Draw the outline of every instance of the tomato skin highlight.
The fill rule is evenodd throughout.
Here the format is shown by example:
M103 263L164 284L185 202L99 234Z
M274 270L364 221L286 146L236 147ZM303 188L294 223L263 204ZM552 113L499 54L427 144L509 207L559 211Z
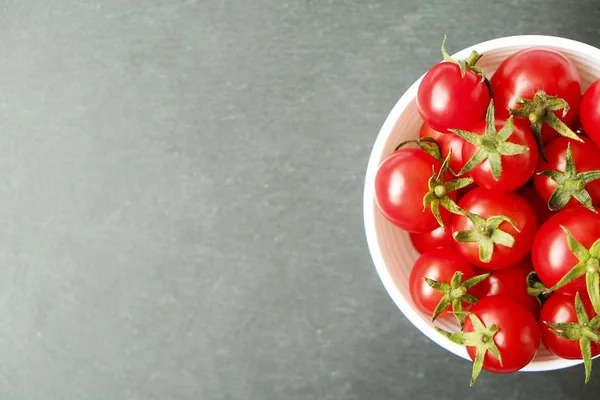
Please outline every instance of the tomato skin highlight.
M598 79L586 90L581 100L581 105L580 116L581 124L584 130L593 142L600 147L600 79Z
M538 90L545 91L548 96L556 96L565 100L571 108L563 118L562 110L555 111L555 115L567 125L572 125L576 120L579 114L581 95L581 86L579 73L573 62L561 53L556 50L529 48L520 51L510 56L502 62L490 80L494 97L496 115L501 118L508 118L510 114L509 109L517 108L516 100L519 98L532 99ZM542 128L542 139L545 143L557 136L557 132L545 124Z
M500 295L509 298L523 306L526 309L537 319L540 312L541 304L535 297L531 296L527 293L527 278L529 273L533 271L533 266L528 256L516 265L510 268L493 271L491 275L472 289L472 293L480 299L491 296ZM481 273L490 272L487 270L481 269L476 271L477 274Z
M511 373L521 369L531 362L537 352L540 342L540 335L537 320L523 306L507 297L499 295L480 299L469 311L479 317L486 327L496 324L500 329L493 337L502 359L502 365L488 350L484 358L483 369L497 373ZM471 320L467 318L464 328L464 332L474 332ZM471 359L475 360L475 347L467 345L467 351Z
M516 190L522 186L530 179L533 174L538 161L538 148L534 138L527 124L521 121L514 120L514 130L507 142L518 144L530 148L527 152L520 154L507 156L505 155L501 156L502 162L502 172L498 180L494 178L489 161L488 159L476 166L470 171L467 174L473 178L475 184L483 188L507 192ZM478 147L468 142L464 141L462 152L462 160L464 166L477 151ZM485 134L486 124L486 120L478 121L472 128L471 131L480 135ZM506 125L506 120L500 119L495 120L495 126L498 132Z
M489 90L481 78L474 72L466 69L465 76L461 76L459 65L449 62L442 62L433 66L425 75L419 86L416 99L418 112L423 120L434 129L440 132L449 133L447 129L468 129L477 121L483 118L490 100Z
M575 294L553 293L546 301L541 310L539 324L542 342L547 349L553 354L564 359L582 359L581 351L579 341L561 338L552 332L548 325L544 322L557 323L573 323L578 322L575 307ZM580 292L580 297L588 316L591 320L596 314L588 297L585 293ZM600 355L600 344L592 341L591 344L592 356Z
M414 265L409 278L409 285L411 297L418 309L429 316L432 315L437 305L442 298L443 294L429 286L423 278L425 277L440 282L450 283L452 277L457 270L463 272L463 281L471 278L475 276L475 271L472 265L463 258L456 250L448 248L436 249L421 255ZM452 310L449 306L438 318L452 316ZM468 307L467 303L463 303L464 308Z
M562 210L545 222L539 229L535 237L532 248L532 259L534 268L540 280L549 288L553 286L579 262L577 258L568 247L567 237L561 226L565 227L583 246L589 249L594 242L600 238L600 214L595 213L582 206L577 208ZM585 276L581 276L568 284L556 290L556 292L573 294L577 292L587 293Z
M526 257L530 250L537 227L537 221L535 213L529 204L524 198L513 192L501 192L491 191L481 188L475 188L469 192L459 201L458 206L463 209L487 219L493 216L502 215L513 219L520 231L515 230L510 223L504 222L499 226L501 230L510 234L516 239L513 248L495 244L492 258L489 263L485 263L480 260L478 243L472 242L456 243L456 248L468 261L479 267L487 269L504 269L513 266ZM473 229L473 224L465 215L454 215L452 219L452 233Z
M388 220L397 226L409 232L418 233L430 232L439 226L432 212L430 207L424 210L423 197L429 192L428 181L432 174L432 167L439 171L441 167L441 163L421 149L403 148L388 156L381 164L376 174L375 181L375 200L379 209ZM440 212L443 221L451 221L451 214L445 209L440 207ZM456 200L457 192L453 192L448 195L452 200ZM448 172L445 179L450 180L452 176Z
M423 254L435 249L442 248L449 248L453 249L455 246L455 242L452 236L451 228L449 226L445 229L440 227L430 232L422 233L410 233L409 236L414 248L421 254Z
M539 172L549 170L564 172L566 164L566 154L568 146L570 143L573 160L578 173L590 171L600 170L600 151L590 139L582 137L583 143L563 137L557 137L546 145L545 150L547 158L547 162L540 157L533 180L536 191L546 205L558 185L558 184L547 176L538 175ZM585 190L591 195L593 205L600 205L600 179L585 184ZM572 197L563 209L580 207L581 203Z

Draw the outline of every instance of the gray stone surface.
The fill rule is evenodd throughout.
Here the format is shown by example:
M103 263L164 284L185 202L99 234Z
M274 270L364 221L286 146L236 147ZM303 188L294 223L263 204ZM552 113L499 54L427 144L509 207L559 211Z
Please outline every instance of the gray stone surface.
M379 282L367 251L362 227L361 198L364 173L371 146L385 116L405 89L437 59L442 33L448 33L451 52L491 37L533 33L561 35L600 46L599 9L595 1L368 0L199 0L0 0L0 222L0 399L193 399L212 400L351 399L532 398L535 392L547 399L598 398L600 375L584 388L582 368L541 374L482 375L475 388L468 389L469 364L428 341L396 309Z

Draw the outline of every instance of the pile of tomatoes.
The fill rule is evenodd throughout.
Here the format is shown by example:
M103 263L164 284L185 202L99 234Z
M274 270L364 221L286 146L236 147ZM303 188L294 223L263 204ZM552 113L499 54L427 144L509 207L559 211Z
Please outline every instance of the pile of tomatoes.
M489 80L477 63L481 55L474 51L466 60L452 60L442 44L444 61L432 67L422 79L416 99L418 111L424 122L418 140L403 143L380 164L375 181L376 204L383 215L396 226L408 232L415 248L421 255L411 270L409 286L414 305L433 319L456 318L460 330L449 332L435 328L453 342L466 346L473 363L472 385L482 369L503 374L520 370L532 361L542 343L552 354L567 359L584 359L586 383L591 373L591 357L600 354L600 188L600 79L592 84L583 95L579 72L571 60L560 52L548 49L530 48L519 51L503 61Z

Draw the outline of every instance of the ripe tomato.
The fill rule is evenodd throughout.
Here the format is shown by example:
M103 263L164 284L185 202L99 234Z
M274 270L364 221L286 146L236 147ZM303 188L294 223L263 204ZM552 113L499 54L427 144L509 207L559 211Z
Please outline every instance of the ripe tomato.
M533 271L533 266L528 256L518 264L510 268L494 271L489 277L473 288L472 293L480 299L491 296L500 295L511 299L522 305L537 319L539 315L541 305L537 298L528 294L527 289L527 278L529 273Z
M412 269L409 280L409 286L412 299L419 310L430 316L433 314L438 304L443 297L443 293L432 288L424 279L425 278L444 283L450 283L455 272L459 271L463 273L462 281L475 277L475 272L473 266L462 257L456 250L448 248L436 249L424 254L419 257ZM449 306L439 317L453 316Z
M439 144L442 156L445 159L450 151L452 151L450 162L450 167L456 174L463 168L464 164L462 158L462 149L465 142L461 137L452 133L442 133L437 131L432 128L427 123L423 123L420 132L420 138L429 137L435 139Z
M588 249L600 238L600 214L591 211L583 207L562 210L545 222L538 230L532 248L532 259L535 270L540 280L549 288L558 283L579 261L569 247L566 234L563 228L567 229L579 243ZM587 293L585 276L581 276L556 291L573 294L577 292Z
M432 67L424 76L419 86L416 100L418 111L422 119L435 130L445 133L450 129L468 129L485 115L486 109L490 101L490 96L488 88L480 76L470 69L466 69L463 77L460 68L455 62L442 62Z
M524 185L530 178L534 171L538 161L538 150L537 145L526 122L519 119L515 119L512 133L506 142L524 146L529 149L523 153L512 155L500 155L502 169L498 180L495 180L489 158L480 163L468 172L476 184L484 188L501 191L513 191ZM462 151L462 161L464 165L477 153L486 146L479 147L469 142L465 141ZM486 131L486 120L481 120L474 125L470 131L478 135L484 135ZM503 119L497 119L494 124L498 133L508 122Z
M560 172L562 176L567 177L566 169L567 165L566 159L568 146L570 145L573 163L577 174L585 172L600 170L600 150L587 138L582 138L583 142L572 140L565 137L558 137L546 145L545 149L547 162L540 157L536 169L536 174L533 179L534 186L537 192L542 199L544 203L548 205L551 197L560 185L550 177L538 174L543 171L555 171ZM592 180L585 184L584 175L578 175L582 178L571 179L567 182L562 184L560 191L567 193L567 198L572 195L579 197L578 193L584 191L588 193L593 205L600 205L600 179ZM571 197L566 204L561 208L572 208L581 206L582 204L577 198ZM581 189L573 187L581 181ZM555 207L560 208L564 201L558 203ZM568 185L572 185L573 189L568 189ZM556 204L553 198L553 204Z
M567 102L570 109L564 117L562 110L558 110L553 113L567 125L571 125L576 119L579 113L581 92L580 77L577 69L571 60L558 51L532 48L522 50L510 56L502 62L490 80L494 97L495 106L497 117L506 118L510 115L509 109L518 108L517 99L533 99L537 91L544 91L547 95L559 97ZM556 131L546 124L541 129L542 141L546 143L557 135Z
M452 232L450 227L445 228L439 227L431 232L423 233L411 233L409 234L411 242L417 251L421 254L439 248L455 248L455 242L452 236Z
M469 311L476 315L487 328L496 325L499 329L493 338L502 359L502 363L487 350L483 364L483 369L498 373L508 373L518 371L530 363L539 349L540 337L538 323L531 313L518 303L504 296L493 296L480 299ZM467 318L464 328L464 332L475 332L471 317ZM473 361L476 357L476 347L467 345L467 352Z
M588 135L597 146L600 146L600 79L598 79L586 90L581 100L581 104L580 117L583 128Z
M532 207L536 215L538 223L538 226L540 226L551 217L557 213L550 210L548 206L537 193L537 192L532 184L528 183L522 187L517 191L518 194L525 198Z
M553 293L546 301L541 309L539 322L542 342L547 349L556 356L567 359L582 359L582 355L579 342L562 338L553 333L546 322L555 323L573 323L578 321L575 306L575 294ZM589 299L585 293L580 292L580 297L589 318L592 319L596 314ZM600 343L591 342L592 356L600 354Z
M537 227L537 223L535 213L527 201L517 194L510 192L495 192L480 188L475 188L466 194L458 203L459 207L487 221L485 224L476 221L476 225L467 215L454 215L452 219L452 232L457 241L456 247L467 260L477 266L488 269L501 269L508 268L518 263L529 253ZM498 216L503 216L512 220L517 229L509 222L505 220L495 227L490 223ZM492 252L490 261L482 261L480 249L484 248ZM500 243L507 234L514 238L514 245L510 247ZM461 241L461 236L470 241ZM460 232L471 231L467 235Z
M439 226L430 208L424 210L423 201L424 196L429 192L428 181L432 174L432 167L439 171L442 164L424 151L420 149L403 148L389 155L381 164L377 172L375 180L375 200L379 209L388 220L397 226L409 232L420 233L430 232ZM444 208L439 209L443 221L450 221L450 213ZM448 194L452 200L456 200L456 191ZM451 176L448 172L445 176L447 180L451 180Z

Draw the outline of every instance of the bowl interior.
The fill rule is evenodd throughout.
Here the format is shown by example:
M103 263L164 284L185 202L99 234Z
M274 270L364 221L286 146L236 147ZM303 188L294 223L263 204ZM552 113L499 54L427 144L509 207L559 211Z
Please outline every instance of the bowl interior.
M370 250L379 275L392 299L413 324L432 340L448 350L468 360L465 348L452 343L435 331L429 317L419 312L415 307L410 296L408 284L410 271L419 254L412 247L408 234L388 222L374 205L373 194L373 184L376 171L380 162L393 151L397 144L408 139L417 138L422 122L416 108L415 97L420 78L405 94L396 105L385 122L374 146L368 168L365 186L365 227ZM490 77L504 59L521 49L534 46L559 50L573 61L580 72L583 91L600 75L600 50L582 43L560 38L540 36L517 36L493 40L476 45L455 54L453 58L466 58L473 48L484 55L478 63ZM554 356L544 348L540 349L533 362L522 370L527 371L540 371L562 368L581 363L579 360L564 360ZM458 324L449 319L436 321L437 326L450 331L458 331Z

